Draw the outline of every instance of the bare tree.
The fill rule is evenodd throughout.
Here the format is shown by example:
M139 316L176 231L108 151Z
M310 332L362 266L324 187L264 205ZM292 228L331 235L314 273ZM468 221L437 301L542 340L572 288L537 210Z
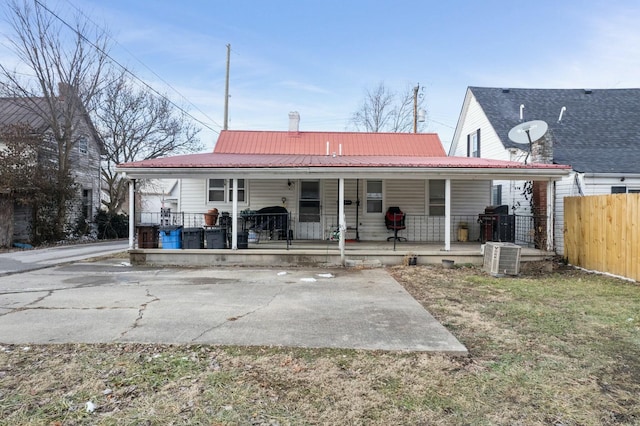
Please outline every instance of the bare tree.
M421 110L423 103L423 97L415 92L415 88L408 85L404 92L392 92L382 81L375 89L366 91L364 99L360 107L353 115L351 121L359 131L374 132L412 132L414 124L414 100L417 100L417 107Z
M103 32L92 33L86 22L78 16L72 24L64 23L39 1L11 0L5 5L12 34L8 36L8 43L19 62L16 69L11 69L4 64L0 64L0 84L4 96L18 99L43 122L44 131L51 136L56 149L57 169L56 182L60 188L70 186L70 157L78 139L78 126L86 114L85 107L100 89L104 70L108 64L107 47L107 35ZM59 237L64 236L64 228L67 218L68 191L60 191L57 202L55 228Z
M157 95L146 88L136 88L128 78L126 73L121 73L119 77L94 99L94 122L104 142L106 154L106 162L102 169L103 185L110 199L102 201L109 213L117 213L126 199L127 191L126 183L115 171L115 165L121 163L156 158L172 154L194 152L203 149L197 136L199 131L186 116L187 115L176 107L165 97Z

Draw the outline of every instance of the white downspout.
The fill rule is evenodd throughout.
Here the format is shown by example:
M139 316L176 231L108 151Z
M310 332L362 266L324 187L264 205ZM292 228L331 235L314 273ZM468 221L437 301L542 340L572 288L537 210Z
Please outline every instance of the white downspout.
M339 206L338 210L339 214L339 247L341 259L341 263L344 267L345 263L345 247L346 221L344 211L344 178L340 178L339 181L339 201L338 199Z
M231 250L237 250L237 238L239 230L237 228L238 220L238 179L234 177L233 182L232 195L233 199L232 204L232 216L231 220L232 226L232 245Z
M134 249L134 243L135 221L135 198L134 200L135 194L135 179L131 179L129 182L129 249L132 250Z
M445 183L445 244L444 251L451 251L451 180L446 178Z

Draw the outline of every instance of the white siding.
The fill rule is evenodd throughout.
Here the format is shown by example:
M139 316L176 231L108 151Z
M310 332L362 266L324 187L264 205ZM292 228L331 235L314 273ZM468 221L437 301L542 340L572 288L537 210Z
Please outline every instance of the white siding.
M207 204L206 199L206 179L184 179L182 182L180 197L180 210L184 212L205 212L209 209L216 207L221 211L226 210L217 206Z
M640 189L640 177L625 177L625 180L621 182L620 177L614 176L598 176L585 178L578 173L572 172L569 176L555 183L555 219L554 228L556 253L560 255L564 255L564 198L571 196L580 196L577 180L581 182L581 188L584 196L611 194L611 186L627 186L627 188Z
M346 179L345 184L345 200L352 202L344 206L348 230L346 238L355 238L356 224L361 240L382 241L393 234L386 228L384 217L388 207L397 206L408 215L407 229L401 233L414 240L425 241L444 241L444 216L428 216L428 181L420 179L412 180L387 180L383 182L383 213L366 213L366 179ZM317 226L317 238L327 239L337 227L338 203L338 179L321 180L321 223L317 225L298 224L298 206L300 182L297 180L275 179L272 180L251 180L247 182L248 202L239 204L239 209L259 210L264 207L279 205L284 206L291 214L293 231L296 238L304 238L311 234L309 226ZM465 217L457 217L452 224L452 234L456 232L459 222L464 221L470 225L470 239L477 239L480 232L475 230L477 216L490 203L491 181L458 180L452 182L452 215ZM230 203L207 203L206 179L184 179L180 186L180 212L199 214L215 207L221 212L226 211L231 212L232 207ZM284 196L286 201L282 202Z
M452 201L451 202L451 213L454 217L451 225L452 237L452 241L456 241L457 237L457 232L460 222L466 222L468 227L468 237L469 241L475 241L479 239L480 235L480 228L477 222L477 218L480 213L483 213L485 208L490 205L491 197L491 181L476 181L454 180L451 186Z
M455 149L453 156L467 157L467 135L474 133L480 128L480 154L482 158L488 158L502 160L510 160L509 154L504 148L497 135L488 120L484 112L474 97L472 96L465 114L461 119L462 127L455 142Z

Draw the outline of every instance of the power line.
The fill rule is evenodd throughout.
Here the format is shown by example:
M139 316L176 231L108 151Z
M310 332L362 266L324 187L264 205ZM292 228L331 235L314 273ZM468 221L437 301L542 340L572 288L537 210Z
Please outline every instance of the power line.
M159 92L111 56L110 54L90 40L45 5L39 0L33 1L61 22L75 33L82 39L108 58L116 65L148 89L160 97L167 99L168 102L183 113L206 128L216 133L220 133L208 124L197 118L170 99ZM208 116L179 92L148 67L142 64L148 69L157 77L189 103L193 106L215 125L221 128L221 126ZM68 3L73 7L95 26L106 33L106 31L94 22L81 11L67 0ZM117 41L111 39L118 44ZM136 58L141 64L142 62Z

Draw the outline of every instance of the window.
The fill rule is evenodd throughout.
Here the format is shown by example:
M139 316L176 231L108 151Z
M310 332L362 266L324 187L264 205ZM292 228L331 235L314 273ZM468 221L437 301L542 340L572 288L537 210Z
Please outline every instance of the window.
M445 216L445 180L429 180L429 216Z
M83 154L87 154L88 152L88 140L86 136L81 136L78 140L78 148L80 153Z
M229 203L233 202L233 179L208 179L207 202L212 203L216 202L223 203ZM246 187L244 179L238 179L238 202L243 203L246 201Z
M208 179L208 202L225 202L225 179Z
M238 192L237 190L238 198L238 202L245 202L245 183L244 179L239 179L237 180L238 184ZM229 191L228 198L229 202L233 202L233 179L229 179Z
M480 129L477 129L477 131L468 135L467 136L467 157L481 157L480 144Z
M366 186L366 203L367 207L366 212L369 213L382 213L383 205L383 198L382 181L367 181Z
M502 185L494 185L492 188L492 205L502 205Z
M91 221L93 217L92 212L93 214L93 209L92 190L88 189L82 189L82 213L86 220Z
M629 188L626 186L612 186L611 189L611 193L613 194L626 193L640 193L640 189L638 188Z

